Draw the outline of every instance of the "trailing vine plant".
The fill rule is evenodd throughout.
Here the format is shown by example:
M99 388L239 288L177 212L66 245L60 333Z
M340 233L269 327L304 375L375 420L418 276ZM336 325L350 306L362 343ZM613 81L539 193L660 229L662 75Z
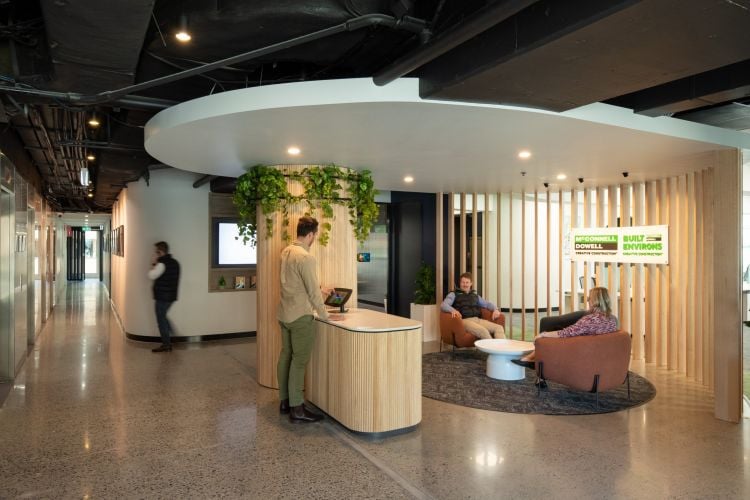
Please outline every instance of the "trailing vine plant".
M290 204L305 201L309 207L306 215L318 215L321 219L318 239L321 245L326 246L330 237L331 221L334 217L333 204L347 206L355 237L360 242L365 242L378 216L378 207L374 200L376 192L370 170L363 170L358 172L331 164L323 166L310 166L299 172L286 174L277 168L261 165L256 165L248 169L246 173L238 178L233 198L239 214L239 233L244 243L257 244L258 233L257 220L259 207L266 223L266 237L272 236L274 228L272 215L277 212L282 213L283 239L290 241L288 208ZM286 176L301 183L305 193L294 197L286 188ZM346 191L342 193L343 189L340 181L345 181L347 185Z

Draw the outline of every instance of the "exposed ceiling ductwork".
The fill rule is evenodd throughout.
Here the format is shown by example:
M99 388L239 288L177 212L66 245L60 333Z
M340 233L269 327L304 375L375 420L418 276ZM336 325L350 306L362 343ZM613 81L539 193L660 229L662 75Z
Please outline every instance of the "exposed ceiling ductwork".
M145 174L158 163L143 150L143 125L159 110L190 99L234 89L285 82L372 76L380 85L402 75L419 76L422 97L520 105L559 111L603 100L653 117L662 114L739 130L750 129L750 0L583 0L564 2L549 0L466 0L460 3L443 0L280 0L273 2L254 0L135 0L127 2L48 0L12 0L0 3L0 121L7 124L4 134L15 134L41 178L45 195L57 209L74 211L108 211L122 187ZM180 44L172 36L183 18L195 35L189 45ZM83 166L91 170L92 186L80 186L78 173ZM231 189L232 181L210 180L214 189ZM86 123L94 112L102 124L96 129Z

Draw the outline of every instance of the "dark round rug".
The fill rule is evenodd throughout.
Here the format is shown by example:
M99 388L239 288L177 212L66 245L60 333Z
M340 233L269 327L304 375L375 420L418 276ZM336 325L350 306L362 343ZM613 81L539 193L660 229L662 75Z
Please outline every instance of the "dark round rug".
M506 381L491 379L486 376L486 354L478 351L465 351L423 354L423 396L433 399L474 408L515 413L558 415L575 415L607 413L635 407L651 400L656 394L656 388L644 378L630 371L631 394L629 399L626 385L600 393L598 408L596 402L596 394L576 391L559 384L548 382L548 387L537 396L536 375L532 370L526 368L526 378L518 381Z

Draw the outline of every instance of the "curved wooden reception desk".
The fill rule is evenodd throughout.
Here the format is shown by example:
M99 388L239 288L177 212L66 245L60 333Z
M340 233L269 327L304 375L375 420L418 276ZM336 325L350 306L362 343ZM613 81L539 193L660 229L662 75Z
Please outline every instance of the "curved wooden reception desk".
M417 425L421 420L421 380L422 330L420 322L371 310L351 309L342 321L325 321L318 319L316 340L306 376L306 398L344 426L354 431L368 433L381 433L408 429Z

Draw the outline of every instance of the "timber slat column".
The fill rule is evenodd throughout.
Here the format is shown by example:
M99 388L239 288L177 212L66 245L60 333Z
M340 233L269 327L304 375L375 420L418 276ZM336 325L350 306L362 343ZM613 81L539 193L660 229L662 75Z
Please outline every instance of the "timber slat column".
M257 309L258 313L257 332L257 347L258 381L261 385L272 388L278 388L277 373L276 369L281 347L281 339L277 316L280 294L280 253L288 244L283 238L282 213L273 214L273 234L267 238L265 218L259 209L258 222ZM311 254L315 256L317 263L318 277L322 285L344 287L353 289L353 293L348 303L353 307L357 305L356 243L346 207L333 204L334 219L323 219L319 213L313 214L321 224L328 221L331 225L330 240L325 248L316 241L311 247ZM310 209L306 202L301 202L289 207L289 226L288 231L293 241L295 237L297 220ZM287 190L295 196L302 194L305 189L297 182L287 177ZM304 170L305 165L281 165L277 167L287 174ZM345 189L345 181L340 182Z

